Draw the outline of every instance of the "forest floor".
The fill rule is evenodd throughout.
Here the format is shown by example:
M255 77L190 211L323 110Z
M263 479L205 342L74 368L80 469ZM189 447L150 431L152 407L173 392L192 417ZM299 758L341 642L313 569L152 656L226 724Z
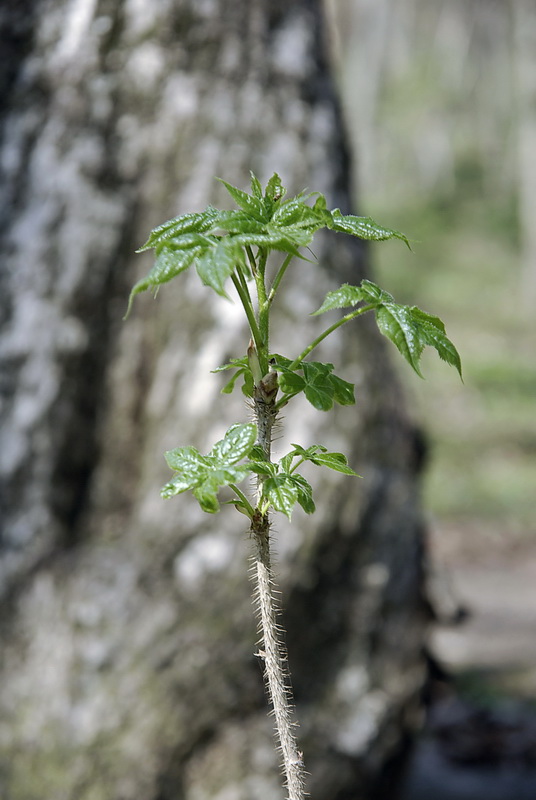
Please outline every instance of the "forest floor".
M431 536L430 547L432 560L442 580L448 582L449 602L454 601L463 612L456 623L439 622L431 633L430 652L445 674L435 682L425 730L415 749L407 776L403 800L519 800L535 800L536 789L536 541L531 537L513 547L510 538L490 537L488 533L457 528L451 530L438 529Z

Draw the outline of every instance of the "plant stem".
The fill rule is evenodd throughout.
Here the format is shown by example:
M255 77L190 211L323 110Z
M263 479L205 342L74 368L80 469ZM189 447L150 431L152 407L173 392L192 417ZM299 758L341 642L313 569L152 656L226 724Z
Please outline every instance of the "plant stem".
M252 337L259 352L263 347L262 337L256 319L248 289L242 285L238 277L233 273L231 277L240 299L247 317Z
M327 329L310 343L294 361L287 367L291 370L296 369L312 350L318 346L325 338L337 329L349 321L366 312L376 307L376 304L369 304L345 315Z
M230 482L229 487L235 492L237 496L242 502L251 519L254 513L254 510L249 501L243 492L234 484Z
M278 288L285 273L293 257L293 254L289 253L282 264L277 273L272 284L268 298L268 302L271 304L272 303Z
M268 513L262 513L259 507L262 491L263 476L258 477L258 504L251 521L251 531L255 544L255 554L253 560L254 597L260 621L261 640L259 654L264 661L264 673L269 695L274 711L276 733L282 753L288 800L304 800L304 768L302 754L298 749L294 732L293 707L286 647L277 624L277 605L274 595L274 583L271 569L270 548L270 521ZM255 387L254 408L258 433L258 443L270 461L272 429L276 416L274 396L268 399L262 395L262 387Z
M265 273L268 251L260 249L257 258L257 272L255 276L258 302L258 319L261 338L264 346L258 349L258 355L260 362L263 375L268 372L268 365L269 355L268 351L269 333L269 324L270 304L267 297L265 277Z

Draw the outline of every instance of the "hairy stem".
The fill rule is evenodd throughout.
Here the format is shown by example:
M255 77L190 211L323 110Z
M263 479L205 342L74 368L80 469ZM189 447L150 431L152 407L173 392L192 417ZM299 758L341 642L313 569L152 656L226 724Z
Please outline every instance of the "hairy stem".
M273 706L277 739L281 750L289 800L304 800L304 768L302 755L298 748L294 732L293 707L286 647L277 622L277 605L274 595L274 583L271 569L270 548L270 518L257 507L251 521L251 531L255 544L253 564L254 597L259 616L261 637L259 656L264 660L264 673L270 699ZM264 450L266 457L270 460L272 429L276 416L274 396L266 396L261 383L255 390L254 407L258 433L258 443ZM259 476L258 492L260 501L263 477Z

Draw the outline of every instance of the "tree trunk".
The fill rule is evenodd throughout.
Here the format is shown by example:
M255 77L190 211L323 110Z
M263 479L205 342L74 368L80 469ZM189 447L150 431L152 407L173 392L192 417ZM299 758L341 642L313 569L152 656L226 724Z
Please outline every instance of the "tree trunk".
M0 794L10 800L201 800L217 798L282 798L259 665L253 656L256 635L246 572L250 547L240 516L228 509L216 519L203 513L185 497L163 502L158 489L169 478L162 451L187 443L206 448L232 423L249 417L241 398L219 395L220 379L209 372L230 357L245 355L248 337L238 311L185 273L156 298L140 297L127 324L121 321L130 284L150 266L145 257L132 255L152 227L167 218L223 199L214 175L245 186L250 168L264 179L276 169L292 192L308 187L326 193L332 206L349 211L349 162L329 72L319 3L252 1L143 3L130 0L26 0L0 10L6 46L0 57L2 311L0 345L2 383L0 472L2 480ZM321 442L345 451L363 479L312 477L319 509L312 519L278 523L279 573L303 749L315 800L372 797L382 769L395 755L415 717L424 676L422 646L426 617L421 596L421 519L418 497L419 447L377 332L364 321L329 344L322 355L343 364L343 376L357 383L357 406L327 416L301 404L284 419L283 441ZM341 281L357 282L364 276L364 249L347 237L323 237L313 248L319 264L297 263L272 333L279 352L300 351L318 322L298 323Z

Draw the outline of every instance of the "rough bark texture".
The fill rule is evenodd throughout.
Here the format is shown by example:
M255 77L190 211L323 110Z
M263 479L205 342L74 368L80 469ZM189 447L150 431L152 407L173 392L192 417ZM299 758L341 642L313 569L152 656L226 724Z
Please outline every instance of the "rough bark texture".
M209 370L246 350L248 337L236 307L221 302L188 273L155 299L140 298L128 323L121 322L129 286L150 264L132 253L152 226L169 217L223 199L214 175L245 185L250 167L264 179L276 169L293 192L306 186L326 192L332 205L349 210L349 167L338 110L326 64L320 8L314 2L93 0L29 0L2 6L3 46L0 59L2 312L0 346L2 385L0 471L2 481L0 795L11 800L195 800L282 797L270 721L266 718L261 671L253 655L256 634L246 571L250 546L240 516L229 510L216 519L203 514L185 498L163 503L158 490L168 477L162 451L186 443L207 447L233 422L248 416L240 398L219 398L220 379ZM395 754L416 710L424 672L421 647L425 618L420 592L420 518L415 436L381 342L371 326L362 323L327 346L323 355L343 362L343 375L357 382L357 406L328 417L303 405L286 415L285 437L306 445L316 440L346 451L364 480L311 478L317 488L318 514L291 527L278 522L279 572L303 748L311 775L308 788L316 800L371 797L380 770ZM296 325L338 283L363 277L363 249L341 236L314 245L320 266L297 264L272 335L278 352L302 349L308 327Z

